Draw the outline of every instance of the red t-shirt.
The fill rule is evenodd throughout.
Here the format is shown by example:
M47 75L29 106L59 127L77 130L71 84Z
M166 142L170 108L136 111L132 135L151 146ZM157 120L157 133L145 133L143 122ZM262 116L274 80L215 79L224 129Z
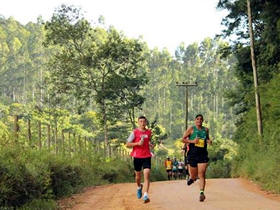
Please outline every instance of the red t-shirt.
M151 130L148 130L142 131L138 129L134 129L133 131L134 135L134 140L132 141L133 143L138 142L141 140L141 136L143 135L145 136L143 145L139 146L134 146L130 155L133 157L138 158L147 158L152 156L151 152L150 151L149 143L151 139Z

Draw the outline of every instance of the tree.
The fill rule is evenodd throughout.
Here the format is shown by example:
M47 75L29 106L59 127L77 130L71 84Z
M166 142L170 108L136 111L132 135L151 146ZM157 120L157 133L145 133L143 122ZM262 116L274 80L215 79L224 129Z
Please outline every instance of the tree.
M53 86L53 91L61 95L65 94L74 96L77 100L81 100L88 104L94 99L99 111L100 120L103 125L104 137L105 144L108 145L108 124L113 123L118 119L124 116L124 112L125 107L129 111L142 104L144 100L138 93L141 86L146 82L145 69L145 61L143 51L143 45L140 41L128 39L118 32L113 28L109 28L107 31L101 28L92 28L89 22L81 17L79 9L62 5L54 14L50 22L45 23L47 32L45 46L57 46L57 52L50 63L50 73L49 78Z

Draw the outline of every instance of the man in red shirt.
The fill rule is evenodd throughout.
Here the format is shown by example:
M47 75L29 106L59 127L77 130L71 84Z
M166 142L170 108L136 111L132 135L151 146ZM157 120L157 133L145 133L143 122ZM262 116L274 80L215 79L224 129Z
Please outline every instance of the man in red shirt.
M147 122L147 121L146 117L142 116L141 115L138 119L138 128L134 129L132 133L130 135L127 140L127 147L131 147L133 148L131 154L131 155L134 159L135 179L137 186L137 197L139 200L142 196L142 187L144 191L143 199L145 203L149 202L150 200L148 196L149 187L150 183L149 176L150 178L151 162L151 153L150 149L151 143L151 130L150 130L146 128ZM141 183L141 173L143 167L144 181L144 187Z

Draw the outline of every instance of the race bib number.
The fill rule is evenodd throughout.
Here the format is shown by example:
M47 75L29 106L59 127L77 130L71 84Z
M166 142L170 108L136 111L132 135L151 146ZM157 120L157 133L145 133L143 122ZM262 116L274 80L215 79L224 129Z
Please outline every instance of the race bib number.
M205 140L203 139L199 139L199 141L196 145L195 143L195 146L198 147L204 148Z

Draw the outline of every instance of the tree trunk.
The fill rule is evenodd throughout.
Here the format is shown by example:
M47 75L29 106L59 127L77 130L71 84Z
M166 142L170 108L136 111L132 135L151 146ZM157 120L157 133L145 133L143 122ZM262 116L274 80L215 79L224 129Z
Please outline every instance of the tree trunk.
M69 152L71 156L71 133L69 131L68 136L68 141L69 147L68 145L69 148Z
M251 42L250 46L251 52L251 58L253 71L254 81L255 93L256 109L257 119L258 133L260 137L262 137L263 131L262 120L261 109L260 98L258 90L258 80L256 63L255 59L254 48L254 40L252 23L251 8L250 4L250 0L247 0L248 17L249 23L250 42ZM261 138L259 138L259 143L261 143Z
M24 75L23 90L23 103L26 104L26 72L25 63L24 66Z
M42 134L41 125L41 121L38 121L38 138L39 140L38 145L40 151L42 147Z
M103 113L102 112L103 116L103 121L104 125L103 123L104 135L104 147L105 155L109 155L109 151L107 147L108 147L108 129L107 120L106 107L105 100L103 100L103 109L102 107Z
M18 123L19 119L19 116L18 115L14 115L14 140L17 144L18 140L19 125Z
M57 123L57 119L55 119L55 137L54 135L55 139L55 154L58 154L59 149L58 142L58 138Z
M111 144L109 142L108 145L109 155L108 153L109 157L113 157L112 156Z
M84 143L85 149L84 149L86 152L87 148L87 137L84 137Z
M170 113L169 127L169 131L170 135L172 132L172 104L170 107L169 115Z
M129 119L131 123L133 129L137 128L136 127L136 125L134 119L135 119L134 108L130 109L132 110L128 110Z
M28 124L28 140L30 146L31 144L32 139L31 128L31 120L29 119L27 120Z
M64 132L62 129L61 133L62 131L61 135L62 133L62 140L61 145L62 143L61 148L62 146L62 150L63 156L65 154L64 143L64 138L65 140L64 136Z
M74 132L73 137L73 152L76 152L76 134Z
M216 102L216 111L218 117L219 115L219 93L217 93Z
M79 153L81 153L81 136L79 134L78 139L79 149Z
M48 149L50 152L50 148L51 136L51 129L49 123L47 126L47 139Z
M13 97L13 102L17 101L16 100L15 91L13 87L12 99Z

